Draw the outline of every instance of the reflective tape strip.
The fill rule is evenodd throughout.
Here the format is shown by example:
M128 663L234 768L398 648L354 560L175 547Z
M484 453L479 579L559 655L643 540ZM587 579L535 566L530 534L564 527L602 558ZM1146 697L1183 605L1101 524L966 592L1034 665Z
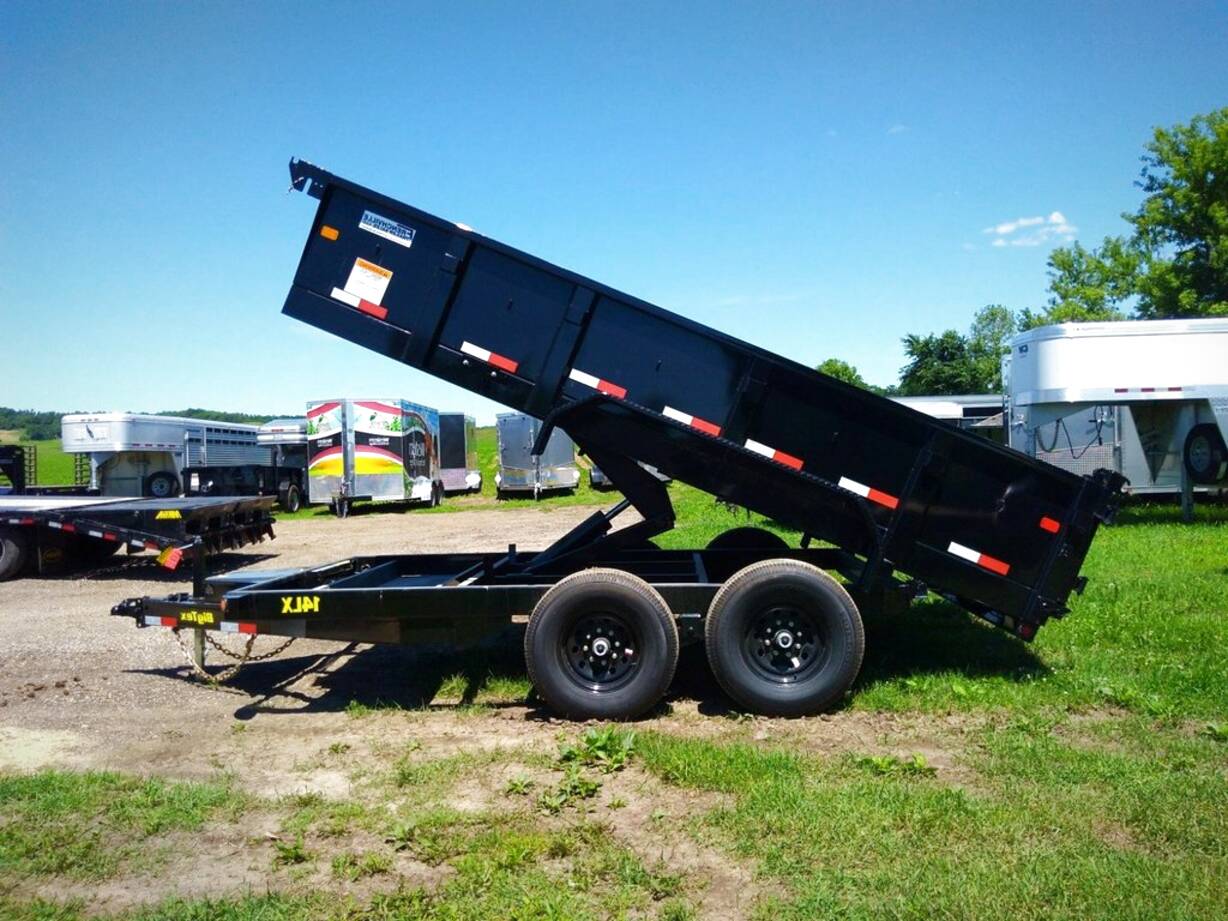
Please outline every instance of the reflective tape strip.
M119 539L118 535L112 532L104 532L102 535L103 539L110 541L118 541Z
M102 532L93 530L87 530L88 537L89 536L101 539L103 536Z
M352 307L357 308L361 300L358 296L352 294L340 288L334 287L331 293L332 297Z
M386 319L388 312L387 308L361 298L342 289L334 287L331 293L332 297L350 306L379 319Z
M745 447L751 451L797 470L801 470L804 464L801 459L756 441L749 439L745 442Z
M219 624L221 632L231 633L254 634L258 633L255 623L243 622L230 622L224 621Z
M154 616L146 615L143 619L145 626L178 627L178 618L169 616Z
M72 533L76 532L76 528L75 524L66 522L62 524L62 531L68 533Z
M948 552L952 554L1003 576L1008 574L1010 567L1007 563L955 542L950 542Z
M461 345L460 351L510 373L515 373L518 367L518 362L507 357L464 340Z
M155 542L149 541L145 541L143 545L146 550L158 550L159 546Z
M138 550L144 549L144 545L141 541L137 540L133 540L129 542L130 548Z
M48 521L47 524L50 528L57 529L61 529L62 527L61 523L57 521Z
M666 405L662 411L665 416L675 420L712 436L720 436L721 428L713 423Z
M899 502L898 498L879 490L845 477L841 477L838 482L839 486L847 490L870 500L890 509L897 509Z
M1042 516L1039 521L1039 527L1044 530L1051 533L1059 533L1061 526L1060 522L1048 516Z
M621 399L626 397L626 389L611 382L604 380L575 368L568 373L570 379L596 390L601 393Z

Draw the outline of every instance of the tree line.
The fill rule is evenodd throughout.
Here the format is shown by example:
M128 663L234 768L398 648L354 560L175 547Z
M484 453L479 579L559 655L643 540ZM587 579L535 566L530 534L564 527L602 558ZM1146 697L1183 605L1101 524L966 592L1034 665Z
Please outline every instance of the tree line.
M896 384L884 389L867 384L852 364L829 358L817 370L853 384L885 394L914 395L1001 392L1001 360L1016 332L1048 324L1143 319L1228 317L1228 111L1226 107L1169 128L1157 128L1146 145L1137 186L1144 196L1134 211L1121 214L1130 229L1124 234L1107 237L1097 246L1087 247L1078 242L1053 250L1048 259L1048 299L1041 308L1015 311L996 303L979 309L966 333L952 328L936 334L909 334L902 339L908 359Z

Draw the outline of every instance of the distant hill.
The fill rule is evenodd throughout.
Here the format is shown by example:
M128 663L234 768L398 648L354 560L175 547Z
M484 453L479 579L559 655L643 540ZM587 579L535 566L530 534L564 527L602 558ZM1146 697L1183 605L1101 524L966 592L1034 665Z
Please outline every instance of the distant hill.
M59 438L62 412L42 412L0 407L0 431L12 430L21 432L21 437L30 440L50 440ZM267 422L277 416L217 411L197 408L189 408L181 410L167 410L153 413L159 415L192 417L211 421L256 424ZM68 412L84 412L89 410L72 410Z

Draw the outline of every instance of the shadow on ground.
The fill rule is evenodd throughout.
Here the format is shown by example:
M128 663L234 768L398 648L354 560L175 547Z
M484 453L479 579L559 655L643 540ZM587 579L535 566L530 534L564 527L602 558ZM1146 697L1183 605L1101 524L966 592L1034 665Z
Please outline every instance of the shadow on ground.
M474 704L482 690L501 679L524 681L523 625L514 626L470 651L459 651L440 646L348 645L330 652L312 655L284 655L265 661L249 663L225 686L250 698L235 711L236 719L248 719L255 715L337 712L356 707L375 709L447 709ZM942 601L925 601L903 615L865 614L866 652L862 671L852 693L882 682L932 673L948 673L971 678L998 676L1017 681L1033 680L1049 671L1030 647L1000 630L979 624L959 609ZM668 711L671 701L698 700L700 713L725 716L737 710L721 690L707 664L700 642L682 648L675 679L666 700L648 718ZM528 719L549 718L530 692L528 698L481 701L492 708L529 706ZM173 680L194 681L186 667L146 671ZM213 651L208 668L215 673L230 663ZM313 678L311 694L295 689L301 679ZM448 701L438 701L447 682Z

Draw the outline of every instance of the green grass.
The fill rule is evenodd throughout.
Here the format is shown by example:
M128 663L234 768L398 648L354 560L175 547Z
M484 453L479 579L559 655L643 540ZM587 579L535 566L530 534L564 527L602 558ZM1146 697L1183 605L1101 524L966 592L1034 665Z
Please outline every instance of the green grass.
M200 828L207 818L242 804L242 797L223 784L171 783L155 779L140 779L102 772L81 774L49 771L34 775L0 776L0 876L64 876L81 879L100 879L114 874L123 866L155 866L160 858L157 848L144 848L143 843L171 831L192 831Z
M968 755L968 767L977 773L970 789L950 785L928 772L879 770L874 760L861 757L810 758L791 752L646 734L640 748L645 764L668 784L726 794L732 801L698 819L702 830L757 866L771 893L757 908L763 919L856 918L1080 918L1084 919L1217 918L1228 912L1228 788L1223 775L1223 752L1209 743L1156 733L1129 719L1121 726L1133 738L1129 751L1095 750L1063 742L1037 726L1009 726L993 730Z
M74 455L63 453L59 439L33 441L14 438L10 440L0 438L0 443L16 443L28 449L33 448L37 450L37 485L74 485Z

